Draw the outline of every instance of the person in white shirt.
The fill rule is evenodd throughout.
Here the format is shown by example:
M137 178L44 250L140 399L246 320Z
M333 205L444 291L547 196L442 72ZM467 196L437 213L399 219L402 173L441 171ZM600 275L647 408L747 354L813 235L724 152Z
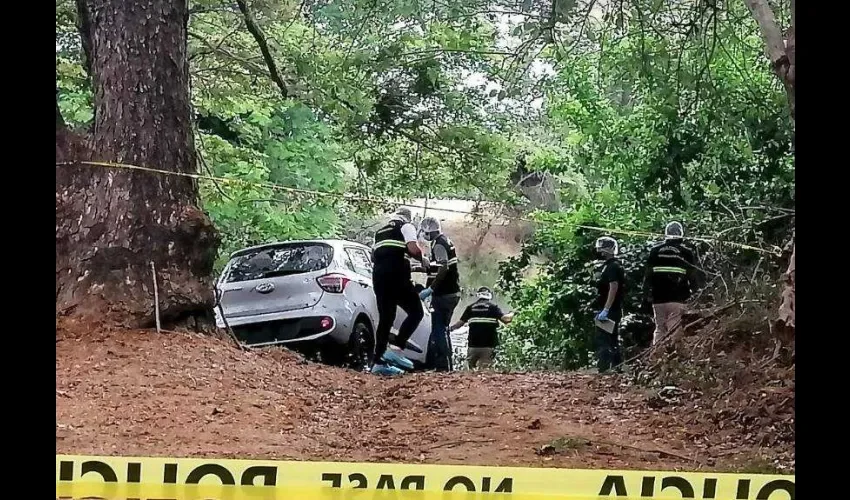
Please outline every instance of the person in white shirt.
M377 301L379 320L376 333L376 346L372 373L383 375L395 375L403 373L403 369L412 369L414 365L402 352L411 336L424 316L422 304L412 281L410 264L408 256L423 262L422 252L417 243L417 231L411 222L412 216L410 209L400 207L390 218L389 222L376 232L372 255L373 263L373 284ZM407 315L400 327L398 333L391 346L389 344L390 330L395 320L398 306L402 308Z

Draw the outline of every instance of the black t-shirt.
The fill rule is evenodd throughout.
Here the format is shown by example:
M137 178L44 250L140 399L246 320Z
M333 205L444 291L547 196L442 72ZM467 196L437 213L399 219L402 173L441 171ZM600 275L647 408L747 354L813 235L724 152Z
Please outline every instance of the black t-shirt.
M597 284L598 295L594 305L596 312L601 311L604 307L606 303L611 282L615 282L619 284L615 299L609 311L608 318L614 321L619 321L622 317L622 308L623 298L625 294L625 271L617 258L610 258L601 267L598 273Z
M505 315L500 308L495 304L489 301L483 300L479 300L466 308L460 319L469 325L468 343L468 347L475 348L495 348L499 342L497 330L500 322L500 318Z

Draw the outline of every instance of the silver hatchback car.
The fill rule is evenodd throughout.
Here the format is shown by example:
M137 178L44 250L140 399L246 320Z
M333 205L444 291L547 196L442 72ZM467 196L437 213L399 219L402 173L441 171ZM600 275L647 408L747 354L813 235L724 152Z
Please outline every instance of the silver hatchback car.
M244 249L232 254L216 285L222 311L215 311L218 327L226 327L224 319L242 343L253 347L283 345L308 353L318 353L324 362L362 370L368 365L374 352L375 340L374 334L378 321L377 305L372 282L371 250L368 246L344 240L307 240L273 243ZM419 367L425 364L431 327L430 308L423 306L425 314L403 353ZM400 308L391 333L395 334L406 315Z

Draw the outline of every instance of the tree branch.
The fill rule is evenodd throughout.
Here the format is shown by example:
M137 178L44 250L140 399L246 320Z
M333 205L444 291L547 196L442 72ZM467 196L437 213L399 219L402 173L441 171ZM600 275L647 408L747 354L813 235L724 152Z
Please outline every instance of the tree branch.
M232 7L224 5L223 6L209 7L197 6L189 9L189 14L192 15L209 13L222 12L232 12Z
M89 77L92 77L91 65L92 55L91 24L91 14L85 0L76 0L75 2L77 13L76 26L80 36L83 54L83 65Z
M431 49L428 49L403 53L395 57L400 57L412 55L439 54L437 53L462 53L488 55L498 55L515 56L516 53L507 51L495 50L460 49L452 48L435 48Z
M791 1L791 16L792 22L789 28L787 44L782 32L776 21L774 13L767 0L744 0L753 17L757 21L764 41L767 54L775 73L784 85L788 99L792 120L795 116L795 1Z
M776 21L773 11L766 0L744 0L744 2L757 22L764 40L769 59L774 64L780 61L785 55L785 47L781 31Z
M199 41L214 52L217 52L243 65L248 69L263 75L267 73L261 66L249 60L236 55L224 48L215 45L198 34L188 30L187 35Z
M773 70L784 85L788 99L792 120L795 119L795 19L795 0L791 0L791 24L789 28L787 41L783 39L783 35L776 21L774 13L766 0L744 0L752 15L758 23ZM778 324L784 326L784 330L789 333L793 333L795 328L795 242L792 247L792 253L788 268L784 276L784 284L779 311Z
M245 0L237 0L238 6L243 15L248 30L254 38L260 49L264 60L268 68L271 78L280 90L284 98L288 97L288 89L279 72L277 66L271 53L265 36L248 8Z
M790 29L793 36L795 28L796 24L795 5L795 0L791 0L790 3L790 10L791 24Z
M219 50L227 40L229 38L235 34L240 28L239 23L235 23L237 24L229 31L214 45L208 44L211 50L211 52L215 52ZM204 55L209 52L197 52L189 55L189 60L190 62L194 59L199 56Z

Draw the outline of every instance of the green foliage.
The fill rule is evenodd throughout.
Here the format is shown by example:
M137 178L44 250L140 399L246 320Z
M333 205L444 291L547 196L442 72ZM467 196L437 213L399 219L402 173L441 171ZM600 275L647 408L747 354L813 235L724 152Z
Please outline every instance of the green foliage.
M483 196L493 199L512 199L508 173L513 166L514 144L499 128L511 122L506 114L496 112L483 97L484 88L464 84L470 71L493 75L504 56L493 50L496 32L491 21L468 15L477 6L473 3L434 7L405 1L376 4L370 1L350 5L253 2L251 13L264 32L291 99L314 111L316 118L326 126L326 135L311 153L306 142L300 143L298 155L283 143L251 147L264 157L242 153L235 156L255 167L261 161L271 170L266 180L289 186L350 193L379 198L403 198L425 196ZM248 147L233 140L234 128L249 113L259 117L258 104L279 103L282 91L273 84L253 38L242 26L241 12L202 2L189 22L193 97L202 120L232 121L222 137L235 148ZM245 199L269 198L261 193L239 193L234 202L221 195L215 187L205 186L204 204L225 232L227 249L259 240L310 234L315 237L339 233L339 220L366 219L387 207L368 203L322 203L306 211L288 196L279 207L245 203ZM218 172L245 178L245 174L229 159L235 155L213 141L203 141L198 149ZM275 169L270 160L291 159ZM335 176L337 184L331 186L323 176ZM252 137L261 130L239 131ZM325 168L333 156L334 168ZM323 149L333 141L333 151ZM333 207L334 217L324 211ZM256 121L259 128L271 125Z
M223 257L240 248L275 240L327 237L337 234L340 219L337 210L339 198L291 192L281 187L342 194L344 180L338 160L338 148L325 125L318 121L309 109L300 104L273 107L260 104L230 108L230 113L223 112L224 107L218 102L216 110L228 123L228 140L220 136L201 133L199 143L206 164L211 165L211 174L233 181L222 183L206 181L201 185L204 204L215 224L223 234Z
M82 63L79 35L75 26L76 12L73 1L57 1L56 24L56 79L57 101L61 112L66 123L75 128L83 128L89 126L93 117L93 110L92 93L87 74Z
M500 269L502 276L499 287L507 293L516 311L516 316L503 335L501 362L509 367L529 367L555 369L575 369L586 365L592 358L592 317L597 311L592 308L596 295L593 273L601 266L594 252L594 242L599 233L579 226L607 226L618 215L617 204L587 202L569 213L549 214L537 213L538 228L532 241L524 246L520 255L503 262ZM643 278L642 262L646 255L647 238L618 238L621 254L620 258L626 272L626 299L624 310L635 312L640 308L642 299L639 291ZM548 257L534 278L523 280L522 275L535 255L544 255Z
M510 166L511 146L489 122L507 123L508 116L495 112L482 97L483 89L464 85L470 72L493 74L504 56L493 50L496 31L492 23L471 14L479 6L471 1L442 6L403 1L377 3L370 1L344 4L304 4L281 2L254 2L249 8L263 31L286 85L288 95L314 110L330 127L359 177L354 189L371 196L441 195L484 191L492 199L507 190L507 182L492 184L479 179L504 174ZM196 95L279 98L281 91L271 84L264 61L257 57L257 42L241 27L242 15L236 10L218 8L200 11L190 19L190 41Z
M93 106L92 95L85 71L81 64L65 56L57 55L57 62L56 66L57 76L57 97L60 110L65 121L70 126L81 128L89 126L93 118Z
M732 25L735 11L720 13L730 25L708 24L708 30L726 31L723 47L706 58L707 46L671 32L615 29L598 33L601 49L562 56L547 108L548 125L561 136L570 166L583 174L593 194L576 202L566 213L541 216L533 242L526 245L521 255L502 264L502 287L508 291L519 314L505 336L502 363L514 367L576 368L591 361L592 309L592 244L599 233L582 229L581 225L658 233L669 220L681 220L691 235L718 236L723 240L761 247L784 244L788 228L794 203L793 134L782 91L762 59L753 22ZM638 314L643 297L641 289L645 251L652 238L616 234L627 273L627 312ZM766 255L718 244L700 246L703 267L715 278L730 261L737 269L760 262ZM536 254L548 259L533 279L521 278ZM768 271L775 271L776 261L768 256Z

